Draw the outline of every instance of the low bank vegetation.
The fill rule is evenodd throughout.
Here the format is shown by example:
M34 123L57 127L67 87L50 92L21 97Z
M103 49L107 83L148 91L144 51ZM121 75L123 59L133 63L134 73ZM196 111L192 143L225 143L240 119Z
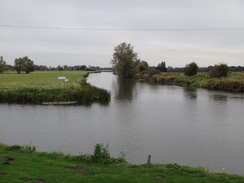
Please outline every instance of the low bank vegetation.
M159 84L170 85L174 85L190 87L195 87L204 88L212 90L230 91L239 92L244 92L244 73L230 73L225 77L213 78L207 73L199 73L193 76L186 76L182 73L173 72L161 73L157 73L155 70L152 75L150 72L146 74L138 74L134 77L137 79L146 82Z
M87 86L86 87L67 89L49 89L27 88L13 90L10 90L0 91L0 102L3 103L9 103L30 104L69 104L67 103L74 104L90 104L93 102L97 102L103 104L109 103L110 99L110 94L108 91L91 86L87 84Z
M187 183L191 182L214 183L239 183L244 182L244 177L240 176L221 173L211 173L201 168L194 168L186 166L181 166L177 164L159 164L157 165L153 164L133 165L125 162L123 157L115 158L110 157L108 147L98 143L94 148L93 154L89 155L82 155L76 156L66 155L59 153L36 152L36 148L31 146L18 146L20 145L7 146L0 143L0 182L8 183L23 182L40 183L57 182L61 183L68 182L88 182L93 183L102 182L106 183L123 182L158 183L156 182L173 183Z

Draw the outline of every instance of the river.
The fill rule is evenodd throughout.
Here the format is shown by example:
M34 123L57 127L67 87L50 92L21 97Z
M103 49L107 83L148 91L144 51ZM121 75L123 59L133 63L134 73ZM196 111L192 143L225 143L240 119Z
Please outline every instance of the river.
M197 167L203 167L209 171L231 173L244 175L244 132L243 112L244 102L244 94L210 91L203 89L192 89L175 86L152 85L147 83L143 83L129 79L121 79L111 73L104 72L99 74L90 74L88 78L88 82L96 86L109 90L111 93L111 102L107 105L93 104L90 106L18 105L0 104L0 142L11 145L17 144L22 145L32 145L36 146L38 151L57 152L62 152L68 154L92 154L94 149L94 145L98 143L109 144L109 149L112 156L118 157L122 151L126 156L126 160L134 164L145 164L149 153L152 157L152 163L174 163Z

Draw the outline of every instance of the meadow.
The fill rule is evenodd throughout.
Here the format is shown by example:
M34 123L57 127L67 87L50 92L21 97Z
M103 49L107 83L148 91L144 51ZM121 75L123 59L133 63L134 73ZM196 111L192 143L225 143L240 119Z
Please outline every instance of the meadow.
M110 157L109 152L101 146L95 146L94 153L90 155L82 155L76 156L66 155L59 153L52 153L36 152L35 147L27 146L17 146L19 145L7 146L0 143L0 182L7 183L18 183L22 182L37 183L53 183L88 182L93 183L97 182L112 183L140 183L155 183L159 182L170 183L196 183L240 183L244 182L244 177L235 175L215 173L211 173L201 168L194 168L186 166L182 166L175 164L153 164L133 165L123 161L123 159Z
M110 93L104 89L100 89L91 85L87 83L85 78L87 77L89 73L84 71L48 71L44 72L35 72L28 74L17 74L13 72L8 72L0 75L0 103L10 103L33 104L75 104L73 103L82 104L90 104L96 102L104 104L110 102ZM61 79L57 79L60 77L64 77L68 80Z
M68 80L66 88L67 87L79 87L81 83L85 81L85 80L84 76L88 73L85 71L36 71L29 74L18 74L15 72L7 72L3 74L0 75L0 90L16 89L23 88L44 88L48 89L59 88L63 88L65 87L64 82L63 80L57 80L59 79L57 78L62 76L67 78Z

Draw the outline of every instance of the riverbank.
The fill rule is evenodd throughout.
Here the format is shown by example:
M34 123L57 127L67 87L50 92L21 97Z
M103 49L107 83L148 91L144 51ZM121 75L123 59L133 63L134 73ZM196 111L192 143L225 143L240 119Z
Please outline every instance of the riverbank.
M199 73L196 75L190 77L186 76L182 73L174 72L165 72L167 73L153 74L143 74L145 75L140 74L136 75L136 79L145 82L155 83L167 85L174 85L186 87L190 87L203 88L211 90L225 91L238 92L244 92L244 73L229 73L227 77L223 78L210 78L208 74L209 73Z
M46 72L35 72L28 74L17 74L12 72L3 74L0 75L0 102L3 103L35 104L86 104L90 104L96 102L103 104L109 103L110 99L110 94L108 91L92 86L87 83L85 78L87 77L89 73L84 71L79 71L75 72L67 71L60 72L56 71L48 71Z
M59 153L50 153L36 152L34 147L26 146L21 147L17 145L11 146L0 144L0 182L8 183L27 182L37 183L68 182L102 182L106 183L113 182L132 182L149 183L153 182L178 183L200 182L205 183L240 183L244 181L244 177L242 176L216 173L210 173L201 168L195 168L174 164L154 165L156 164L144 165L132 165L123 161L119 158L109 158L112 160L110 161L96 163L90 158L100 154L97 152L102 152L103 155L109 152L99 151L99 148L95 148L93 155L79 156L72 156ZM100 150L104 150L103 146Z

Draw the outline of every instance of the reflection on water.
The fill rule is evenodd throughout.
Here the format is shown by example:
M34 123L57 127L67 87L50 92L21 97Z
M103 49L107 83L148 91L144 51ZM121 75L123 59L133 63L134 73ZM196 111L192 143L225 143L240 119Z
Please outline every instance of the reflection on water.
M210 96L210 98L215 100L218 101L224 102L227 101L227 95L219 94L215 94L212 96Z
M151 85L146 83L142 83L129 79L124 80L115 76L110 73L102 73L100 74L90 74L87 81L94 85L109 90L112 95L110 104L105 106L97 104L94 104L88 107L84 106L48 106L14 105L0 104L0 142L8 144L35 145L39 151L59 151L72 154L87 153L92 153L96 143L109 143L110 151L112 156L119 156L122 150L126 155L126 159L132 163L146 163L147 154L152 154L152 163L175 163L198 167L204 167L212 171L243 174L244 166L242 159L244 159L244 127L243 118L244 94L237 94L203 90L205 89L193 89L174 86Z
M194 88L185 87L184 89L185 95L187 98L192 99L197 99L197 90L198 89Z
M137 92L135 86L136 81L133 79L129 78L125 78L117 77L117 81L116 79L113 83L113 88L115 88L115 95L116 99L121 100L131 100L135 97Z

